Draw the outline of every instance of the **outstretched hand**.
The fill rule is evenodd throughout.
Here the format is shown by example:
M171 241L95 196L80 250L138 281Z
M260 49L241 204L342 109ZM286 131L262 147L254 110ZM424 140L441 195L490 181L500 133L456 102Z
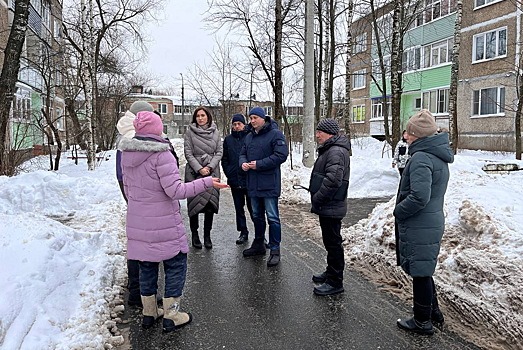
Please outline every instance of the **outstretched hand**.
M229 188L230 186L224 183L221 183L219 178L212 177L214 178L212 178L213 183L213 187L217 189L222 189Z

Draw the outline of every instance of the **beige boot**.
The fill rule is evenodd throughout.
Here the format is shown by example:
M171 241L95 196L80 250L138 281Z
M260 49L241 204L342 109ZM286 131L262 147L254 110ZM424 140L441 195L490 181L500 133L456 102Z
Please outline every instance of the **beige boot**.
M171 297L169 298L163 298L163 305L165 309L165 313L163 319L163 332L171 332L190 323L192 320L192 314L179 311L180 305L180 297L175 298Z
M141 296L143 307L143 314L142 327L146 329L151 328L159 317L163 315L163 310L158 308L156 299L156 295L152 295L150 296Z

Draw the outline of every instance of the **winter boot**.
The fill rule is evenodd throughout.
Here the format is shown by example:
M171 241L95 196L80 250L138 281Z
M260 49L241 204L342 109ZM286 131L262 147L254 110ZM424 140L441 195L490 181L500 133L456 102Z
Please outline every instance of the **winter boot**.
M165 313L163 319L163 333L171 332L188 324L192 321L192 317L191 313L187 313L179 311L180 305L180 297L175 298L171 297L167 298L164 298L163 305L164 305Z
M193 231L192 234L192 244L194 248L198 249L202 249L202 244L199 238L198 232L197 231Z
M146 296L141 296L143 307L143 313L142 326L144 329L148 329L152 327L157 319L163 315L163 310L158 308L156 297L156 295Z
M238 245L241 245L248 242L248 231L244 232L241 232L239 237L236 241L237 246Z
M245 257L249 257L261 255L265 255L266 254L266 250L263 238L255 238L250 248L244 250L243 252L243 256Z
M142 303L141 299L139 281L139 261L135 260L127 260L127 268L128 282L127 286L129 293L127 303L130 306L142 307Z
M414 317L407 319L398 319L397 322L398 327L405 330L423 335L434 335L434 329L432 323L430 319L432 307L431 305L421 305L414 301Z
M212 243L210 236L210 231L206 231L205 233L204 231L204 244L205 248L210 249L212 249L213 246Z
M270 256L268 260L267 261L267 266L270 267L276 266L279 264L280 260L280 249L270 250Z

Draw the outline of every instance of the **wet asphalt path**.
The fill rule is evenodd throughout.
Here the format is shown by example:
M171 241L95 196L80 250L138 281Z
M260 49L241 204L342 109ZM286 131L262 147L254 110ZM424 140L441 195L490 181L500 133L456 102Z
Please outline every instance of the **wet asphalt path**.
M215 223L212 236L214 246L213 250L196 250L191 247L188 260L188 275L181 309L193 313L193 322L180 330L169 334L162 334L160 322L154 329L144 330L140 327L140 314L136 309L129 315L130 343L133 349L351 349L478 349L450 332L438 332L432 337L423 337L409 334L396 328L396 318L409 314L409 307L393 296L379 291L375 286L353 271L347 270L345 276L345 293L330 297L318 297L313 294L312 273L321 271L325 265L325 251L320 243L302 235L294 229L286 225L282 214L282 259L279 266L269 269L266 265L267 256L245 259L241 251L248 246L237 246L231 192L222 191L219 214L215 216ZM354 200L349 207L356 208L344 222L348 225L368 215L378 200ZM286 212L285 207L281 205L280 212Z

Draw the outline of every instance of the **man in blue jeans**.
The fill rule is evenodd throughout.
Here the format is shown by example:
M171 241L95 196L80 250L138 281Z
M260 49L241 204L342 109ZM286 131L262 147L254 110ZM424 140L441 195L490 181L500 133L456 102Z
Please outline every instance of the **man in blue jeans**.
M239 163L242 169L247 175L247 186L248 194L251 199L255 237L250 248L243 251L244 257L248 257L266 254L264 239L266 227L265 215L266 214L269 227L269 242L270 256L266 263L268 267L277 266L280 260L281 227L278 206L278 200L281 193L281 176L280 165L286 161L288 154L288 150L284 135L278 128L276 122L266 115L264 109L260 107L254 107L249 113L249 117L252 128L250 133L245 138L245 143L240 153Z

